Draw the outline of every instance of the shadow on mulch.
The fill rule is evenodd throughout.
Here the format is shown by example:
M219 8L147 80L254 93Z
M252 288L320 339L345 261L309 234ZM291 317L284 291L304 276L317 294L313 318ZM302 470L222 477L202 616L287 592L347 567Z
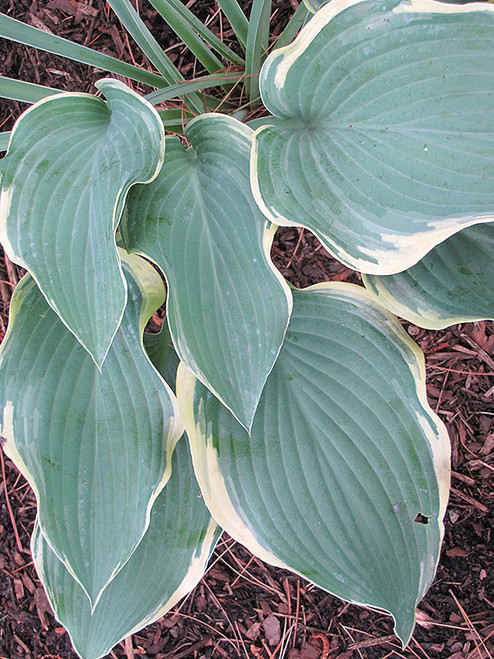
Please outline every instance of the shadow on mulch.
M405 323L405 328L424 350L427 364L427 390L430 404L447 424L452 444L453 479L442 555L435 583L419 606L417 627L408 648L404 652L392 632L391 618L342 602L288 572L268 566L225 535L214 552L208 572L195 590L167 615L113 650L109 658L209 658L370 659L397 657L428 659L487 659L494 655L494 544L492 540L494 495L494 322L455 325L443 331L430 332ZM35 498L24 479L0 452L3 489L0 501L0 659L76 659L67 634L54 618L30 560L29 539L35 516ZM0 0L0 11L139 65L146 65L138 49L125 39L103 0L82 3L74 0ZM330 280L359 282L358 275L331 258L309 231L289 227L278 231L272 250L273 259L283 275L299 287ZM0 61L2 74L67 90L94 91L93 82L103 76L101 72L0 40ZM20 271L0 254L0 339L6 329L8 302ZM166 27L156 21L156 13L147 3L141 14L162 44L172 37ZM7 130L26 105L3 102L0 107L0 130ZM178 45L169 51L185 74L193 65ZM274 2L280 21L284 20L293 2ZM211 1L197 0L195 6L212 17Z

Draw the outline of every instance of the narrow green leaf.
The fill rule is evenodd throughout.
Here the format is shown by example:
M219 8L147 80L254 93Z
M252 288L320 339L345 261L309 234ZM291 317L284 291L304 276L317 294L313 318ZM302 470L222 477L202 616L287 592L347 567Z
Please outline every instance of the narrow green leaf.
M196 29L191 25L187 12L192 16L191 12L183 5L178 1L178 6L171 0L165 2L157 3L152 3L157 9L167 23L207 71L214 73L223 69L224 65L198 34ZM197 19L198 24L202 25Z
M129 300L123 321L101 371L47 304L28 274L14 292L9 328L0 353L0 408L2 412L2 434L6 439L5 450L26 477L36 493L40 526L51 547L83 589L94 607L104 589L131 556L146 530L152 504L170 476L170 458L175 444L182 432L173 394L151 365L142 345L142 333L149 315L163 301L164 287L154 268L137 257L127 257L125 263Z
M246 75L242 72L236 73L220 73L214 75L204 76L193 80L181 82L153 92L147 95L146 99L154 105L159 104L189 93L192 91L198 91L221 86L224 82L231 81L235 82L242 79Z
M259 98L259 75L263 61L267 55L268 49L270 19L271 13L271 0L253 0L250 16L247 38L245 63L246 83L247 94L252 102Z
M4 76L0 76L0 97L28 103L34 103L46 97L62 92L53 88L13 79Z
M0 12L0 37L4 38L36 48L116 74L121 75L148 85L152 87L162 87L166 81L159 75L126 63L107 55L38 29L23 23Z
M162 122L152 106L120 82L106 78L98 83L108 102L90 95L63 93L43 100L21 115L14 128L7 155L2 162L0 209L0 239L9 257L30 271L52 307L93 357L97 364L101 366L121 319L125 305L126 288L115 244L114 234L128 189L133 183L151 180L157 173L163 160L164 134Z
M243 58L238 55L233 51L198 19L180 0L149 0L150 2L160 14L164 20L168 22L167 15L168 17L171 7L175 10L187 25L191 26L196 33L220 55L229 62L243 67L244 62ZM189 42L184 39L186 45L190 47Z
M86 595L53 552L37 526L32 539L32 552L36 568L57 618L68 631L76 651L85 659L98 659L108 654L113 646L126 636L137 631L161 617L184 596L194 588L204 573L210 555L221 533L200 496L185 438L178 443L172 458L172 472L169 481L153 505L149 528L130 559L103 592L100 600L92 613Z
M228 20L241 46L245 52L247 40L247 36L249 24L247 19L237 0L217 0L218 4Z
M195 119L185 127L185 137L192 146L187 150L178 138L167 138L167 157L158 177L152 184L135 187L130 195L122 223L122 233L128 249L144 254L157 263L165 274L168 284L167 316L174 343L181 360L224 401L244 426L249 427L263 387L281 346L291 310L291 295L287 285L270 260L269 252L275 228L270 225L259 211L250 191L249 178L249 161L252 131L233 118L218 114L209 114Z
M389 611L394 616L396 633L406 645L414 626L415 608L433 579L439 556L449 484L449 441L445 427L426 402L424 356L401 327L397 319L382 308L363 288L348 284L329 283L294 292L293 314L280 355L267 381L249 435L203 385L181 367L177 379L177 397L191 445L196 473L206 502L216 520L232 536L266 561L288 568L343 599ZM424 524L415 521L420 513L428 522Z
M182 108L168 108L166 109L157 109L158 113L163 123L165 130L171 132L176 132L181 133L186 123L194 117L191 113L187 112Z
M309 11L303 2L301 2L285 28L276 41L275 45L277 49L288 45L291 43L307 20L310 15Z
M432 329L441 329L453 324L494 318L494 224L488 223L470 227L452 236L429 252L418 264L403 272L393 275L384 276L364 275L364 282L367 289L374 293L382 304L395 313L421 327Z
M265 63L260 78L261 95L269 112L276 116L271 125L257 130L254 139L252 182L255 197L264 213L273 223L309 227L330 252L350 267L371 274L392 274L412 266L438 243L467 226L492 220L494 215L494 25L494 5L486 3L455 5L425 0L349 0L329 3L319 10L291 45L274 52Z
M108 3L126 29L141 49L161 74L166 83L173 84L184 78L157 42L140 17L129 0L108 0ZM189 94L187 98L190 108L200 113L203 107L200 98L194 94Z

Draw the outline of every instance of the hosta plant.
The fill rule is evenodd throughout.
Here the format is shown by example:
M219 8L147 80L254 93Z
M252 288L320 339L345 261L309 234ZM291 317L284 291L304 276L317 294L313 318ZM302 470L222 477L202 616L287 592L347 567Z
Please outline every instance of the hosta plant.
M238 38L236 50L220 40L178 0L149 0L204 66L204 75L185 82L127 0L108 2L157 71L140 69L0 15L0 35L124 76L154 89L145 97L117 79L101 77L98 95L67 93L0 77L1 95L33 103L1 141L7 153L1 161L0 238L8 257L28 271L12 297L9 327L0 352L0 415L4 449L32 484L39 510L31 547L35 563L55 613L83 659L101 658L121 639L159 617L197 584L222 529L269 563L287 568L343 599L389 612L404 646L413 634L416 606L434 578L440 550L449 483L449 442L444 425L426 403L424 358L392 312L425 327L439 328L455 322L493 318L494 102L494 7L488 4L454 5L425 0L339 0L300 6L276 42L269 39L270 0L254 0L248 20L236 0L217 0ZM270 247L278 225L307 227L338 260L363 274L365 287L332 281L300 290L290 287L270 261ZM164 300L166 280L166 317L160 334L143 333L148 319ZM165 104L180 95L182 108Z

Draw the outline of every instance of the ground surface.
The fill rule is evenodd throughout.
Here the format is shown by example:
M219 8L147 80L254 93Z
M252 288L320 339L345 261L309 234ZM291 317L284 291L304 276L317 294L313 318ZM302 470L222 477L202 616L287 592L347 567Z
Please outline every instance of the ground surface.
M390 618L342 602L289 573L267 566L225 535L219 543L207 574L197 588L168 615L114 649L110 656L160 659L241 657L307 659L413 657L423 659L483 659L494 656L494 542L492 536L494 509L494 324L489 322L453 326L441 332L431 332L407 325L407 330L426 353L429 401L448 426L452 444L453 479L444 545L436 581L419 608L417 627L409 647L403 651L393 635ZM67 633L54 619L33 568L28 548L35 512L35 501L30 489L8 459L1 457L0 479L0 659L75 659ZM0 0L0 10L34 25L141 65L140 52L124 36L103 0L80 2L73 0ZM273 246L273 258L283 274L300 287L328 279L358 281L356 275L331 259L307 231L289 228L279 232ZM73 91L94 91L93 84L102 73L0 40L0 73ZM0 339L5 331L10 293L19 276L19 270L0 255ZM145 1L140 1L141 12L162 44L172 38ZM0 101L0 130L8 130L25 105ZM280 25L292 9L290 2L273 2L277 13L272 23ZM215 25L213 2L190 2ZM170 51L185 72L193 66L177 46Z

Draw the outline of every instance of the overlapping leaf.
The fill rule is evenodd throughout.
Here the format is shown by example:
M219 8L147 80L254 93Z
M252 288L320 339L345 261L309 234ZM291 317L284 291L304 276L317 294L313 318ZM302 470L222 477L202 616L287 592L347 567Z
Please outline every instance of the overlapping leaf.
M179 368L177 392L183 419L191 442L194 464L205 500L214 517L227 532L269 562L289 568L344 599L392 612L397 633L405 644L412 633L416 606L432 581L439 555L449 482L449 442L444 425L426 403L423 355L402 329L396 318L387 313L364 289L348 284L322 284L294 293L293 313L280 355L266 383L249 436L226 409L190 374Z
M0 404L5 450L29 481L37 495L40 525L44 535L56 554L81 585L94 606L102 590L128 560L148 527L151 505L170 476L170 455L182 431L173 394L154 369L144 351L141 337L145 322L163 300L164 290L160 277L151 265L133 255L125 264L129 298L124 317L101 371L88 354L50 308L28 274L17 287L12 300L9 329L0 352Z
M494 218L494 6L484 3L463 6L425 0L350 0L331 2L319 10L292 44L271 54L261 72L260 89L266 107L277 119L254 134L253 192L261 208L273 222L283 225L304 225L313 231L336 257L354 269L373 274L389 274L409 268L436 245L460 229Z
M364 276L364 282L367 288L378 296L380 302L393 312L417 325L430 329L441 329L455 323L494 318L494 225L490 223L470 227L452 236L429 252L418 264L403 272L393 275L384 276L370 275Z
M7 155L2 162L0 209L0 238L10 258L30 271L51 306L100 366L103 362L114 335L121 321L126 299L126 286L115 245L114 234L129 186L138 181L148 181L156 175L163 159L164 133L161 121L153 107L120 82L108 79L97 83L108 102L87 94L60 94L41 101L22 115L14 128Z
M203 575L209 557L221 532L212 519L199 493L199 487L194 476L188 447L185 438L178 443L172 459L172 471L169 481L154 503L149 528L130 559L107 587L92 613L85 593L57 558L37 527L33 537L32 548L35 564L57 618L68 631L75 649L83 659L97 659L107 654L116 643L129 634L137 631L165 614L175 603L192 589Z
M122 231L128 248L151 257L164 270L169 286L167 312L170 329L177 352L184 364L221 399L245 427L249 428L263 387L281 346L291 310L291 296L288 287L270 261L269 250L275 230L259 211L250 191L249 164L252 130L234 119L220 115L203 115L187 125L185 135L191 146L187 150L177 138L167 138L167 158L156 180L145 186L135 186L131 191L122 224Z

